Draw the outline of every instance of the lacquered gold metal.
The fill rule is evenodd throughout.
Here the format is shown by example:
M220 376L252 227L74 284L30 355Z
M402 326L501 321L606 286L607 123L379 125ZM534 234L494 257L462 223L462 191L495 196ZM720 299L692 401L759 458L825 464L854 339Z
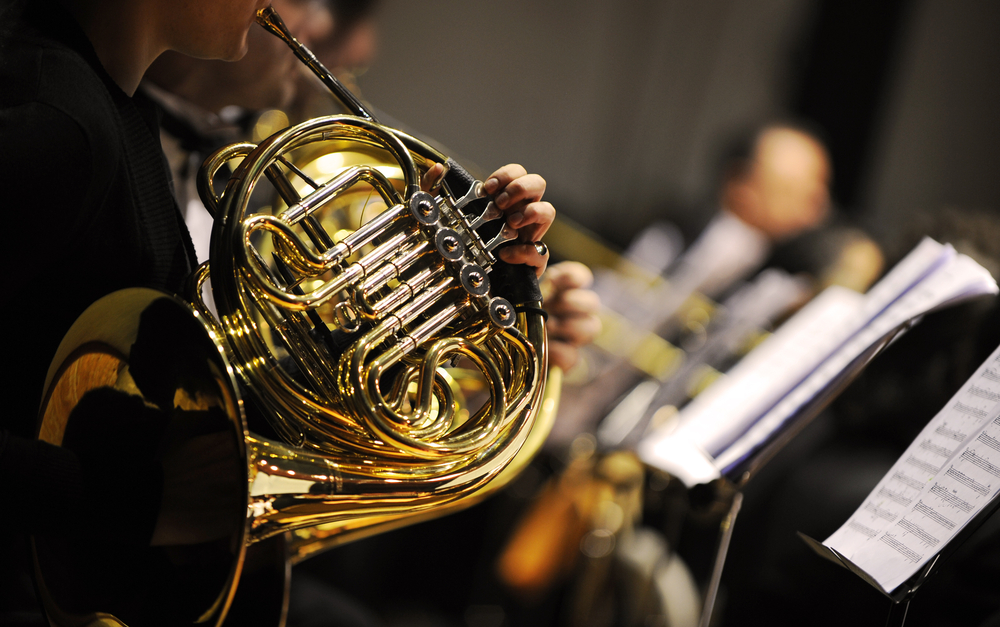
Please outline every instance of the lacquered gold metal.
M247 204L255 184L291 145L355 135L361 127L366 142L380 136L387 151L401 157L405 190L418 178L404 148L393 151L394 138L383 130L343 116L308 122L269 139L245 158L219 203L225 225L213 247L211 274L221 332L240 378L268 412L275 429L298 449L292 451L250 438L253 474L252 537L258 539L286 530L331 522L329 513L318 508L316 494L328 494L327 501L344 501L365 513L339 514L347 528L360 528L365 518L376 521L441 505L477 489L511 460L525 439L544 387L544 335L540 318L524 315L520 325L499 328L489 321L490 296L470 294L456 277L469 260L450 264L428 243L436 230L448 227L462 234L462 221L450 213L448 196L431 199L440 207L440 221L424 225L411 215L410 202L374 169L350 168L278 214L247 215ZM325 251L294 228L362 180L372 186L389 208ZM309 340L310 324L303 314L338 298L371 326L338 355ZM453 358L463 358L480 371L491 395L481 409L456 430L449 389L435 373ZM289 288L255 248L254 237L264 231L279 242L273 251L297 278L324 279L306 292ZM418 382L410 412L399 411L398 387L383 381L386 372L401 367L398 379ZM298 368L299 379L284 367L260 329L269 325ZM274 484L300 486L303 496L280 492L281 507L275 507ZM365 484L370 493L337 498L350 483ZM463 233L466 247L482 246L474 232Z
M462 271L486 274L496 260L446 187L432 195L420 191L420 175L435 163L448 164L447 157L425 143L381 125L322 65L290 36L273 9L265 9L258 20L287 43L355 115L318 118L275 134L248 153L241 147L225 149L207 161L200 189L207 189L221 162L244 156L221 199L210 192L205 203L218 202L220 223L213 241L211 274L224 342L241 380L266 410L273 426L294 449L251 436L251 542L281 532L324 524L325 532L339 535L426 512L476 493L511 462L526 440L542 403L546 362L543 320L535 314L521 315L517 325L491 323L490 307L514 309L511 303L462 287ZM338 356L310 339L311 323L304 314L333 303L367 325ZM439 372L449 361L461 359L479 371L489 392L487 402L459 426L452 393ZM322 227L323 214L360 185L387 207L339 240ZM373 151L383 155L375 164L350 165L320 183L299 174L306 164L294 153L331 154L321 147L327 143L356 152ZM249 204L255 188L265 178L275 185L287 205L278 213L253 213ZM435 235L456 232L465 254L450 261L435 249ZM269 236L284 277L258 246L261 235ZM286 350L297 372L293 374L273 352L275 342ZM407 380L418 384L411 400L404 399ZM336 319L328 323L336 331L350 331L349 326ZM396 176L385 176L387 162Z
M260 13L261 23L284 40L357 116L334 116L309 121L273 135L248 153L244 146L224 149L207 161L199 189L207 190L222 161L244 156L220 200L210 191L205 204L218 203L219 221L213 243L211 273L221 332L241 380L266 410L276 431L299 449L293 453L250 439L255 476L252 535L256 540L286 530L312 526L329 515L315 512L317 498L281 496L282 508L274 507L270 487L280 475L282 485L292 485L280 458L299 465L293 477L310 493L336 494L346 482L365 483L372 495L352 495L349 500L366 514L343 515L352 529L362 527L360 519L412 514L453 501L479 489L509 463L521 447L540 408L546 373L544 324L536 314L520 315L519 325L498 325L490 321L490 307L513 309L512 304L461 285L463 271L487 273L495 260L446 187L432 196L419 190L420 175L435 163L448 164L447 157L425 143L381 125L316 59L290 36L272 8ZM488 400L464 423L458 426L450 390L438 373L448 361L462 359L479 370L489 392ZM311 323L303 313L319 309L333 301L367 325L338 356L310 339ZM339 240L321 226L323 213L359 186L372 191L387 208ZM324 154L325 144L383 155L377 163L350 165L320 183L300 174L296 151ZM287 205L280 213L252 213L249 202L255 188L266 177L275 185ZM435 236L445 231L456 234L466 254L447 260L435 247ZM284 275L279 275L256 241L269 235ZM418 383L409 411L402 411L401 380ZM274 352L274 336L296 366L293 375ZM297 176L317 188L303 190L291 180ZM391 180L383 173L387 161L398 174ZM350 330L336 319L329 324L336 331ZM396 370L395 385L386 381L386 373ZM270 329L270 339L261 332L264 325ZM366 513L376 503L379 513Z
M491 293L490 284L498 266L491 247L510 236L508 226L493 240L476 231L484 223L503 216L491 207L474 216L467 203L484 194L477 180L458 192L443 184L422 192L421 176L436 163L451 168L454 162L426 143L382 125L284 29L276 13L267 8L258 20L283 39L356 115L318 118L278 132L257 144L238 144L221 149L205 162L197 182L204 203L215 216L210 262L192 276L188 303L150 291L122 292L99 304L75 325L54 362L41 428L42 438L57 444L80 418L79 401L110 396L115 403L140 398L166 435L150 449L165 467L162 508L152 533L148 567L187 560L202 545L224 550L206 587L170 624L222 624L233 601L249 551L289 532L296 561L335 544L469 505L509 481L540 447L555 417L556 396L547 387L547 345L539 304ZM61 572L85 579L85 567L56 541L38 540L39 585L55 624L81 624L111 614L132 626L146 624L154 613L126 593L110 595L107 602L81 599ZM273 434L267 438L248 430L242 395L250 394ZM480 400L466 399L448 369L455 364L475 378ZM313 164L330 154L346 156L344 164L319 174ZM148 373L162 367L178 378L163 391ZM212 417L211 447L193 426L203 416ZM225 482L191 469L209 462L224 470ZM223 193L216 192L215 178L238 161ZM198 365L190 370L176 365L194 354ZM168 579L189 584L199 577L184 579L170 569ZM210 279L215 312L203 296ZM360 220L351 217L359 198L363 198ZM185 338L169 339L173 327L183 330ZM122 476L138 473L123 462ZM202 448L182 454L193 440ZM114 585L130 586L127 576Z

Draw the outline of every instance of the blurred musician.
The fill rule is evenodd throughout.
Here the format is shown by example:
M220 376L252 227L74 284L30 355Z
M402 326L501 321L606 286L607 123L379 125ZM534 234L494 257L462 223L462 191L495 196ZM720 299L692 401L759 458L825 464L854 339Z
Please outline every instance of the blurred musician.
M815 135L795 125L774 123L762 127L754 133L738 138L724 155L719 195L720 209L676 263L669 275L677 289L685 293L696 292L716 299L739 281L750 277L765 265L774 253L792 245L795 239L816 230L830 218L829 186L832 173L829 157L823 144ZM825 246L821 259L804 259L802 254L791 262L803 266L792 270L807 270L824 284L835 275L840 283L849 282L854 289L865 289L881 271L881 256L877 249L860 231L852 230L850 236L833 234L827 227L821 237L836 238L842 247Z

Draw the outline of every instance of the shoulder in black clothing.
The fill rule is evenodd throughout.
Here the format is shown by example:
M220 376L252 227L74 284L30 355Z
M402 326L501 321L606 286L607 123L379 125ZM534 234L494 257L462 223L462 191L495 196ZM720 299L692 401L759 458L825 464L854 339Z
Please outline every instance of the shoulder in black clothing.
M0 297L6 329L18 329L6 339L7 356L21 365L20 391L1 424L19 435L31 435L48 363L67 329L85 308L102 296L125 287L146 286L175 291L192 266L189 239L169 190L169 175L147 110L141 109L109 78L82 30L56 2L30 0L21 19L6 29L0 48L0 143L4 148L0 162L0 208L13 236L7 239L8 287Z
M110 292L139 285L175 292L193 265L193 248L170 192L169 176L150 109L126 95L106 73L85 34L56 0L0 0L0 213L5 221L4 290L0 294L5 364L16 373L6 379L4 412L0 412L0 434L4 431L0 448L0 477L19 486L8 495L23 501L10 504L19 528L51 513L32 504L39 493L62 496L56 503L66 505L66 490L45 491L28 482L25 475L65 478L73 460L53 457L63 452L57 447L36 446L33 440L46 372L66 331L88 306ZM0 540L0 624L15 610L24 611L36 607L26 581L23 537L5 533Z
M13 220L18 232L29 233L38 229L41 223L49 224L50 245L62 247L68 243L63 237L80 231L87 207L99 206L101 193L109 184L120 161L118 132L113 123L113 104L102 82L79 53L32 27L29 21L23 20L4 39L0 64L0 81L5 87L0 93L0 140L5 149L0 154L0 176L4 181L5 220ZM93 168L94 162L103 164L100 168Z

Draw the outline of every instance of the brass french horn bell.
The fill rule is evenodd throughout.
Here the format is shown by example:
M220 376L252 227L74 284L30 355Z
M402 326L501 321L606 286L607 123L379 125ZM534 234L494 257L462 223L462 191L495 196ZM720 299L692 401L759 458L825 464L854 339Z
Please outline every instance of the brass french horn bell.
M188 300L145 289L125 290L99 300L72 326L49 370L38 438L75 449L93 486L93 511L82 512L77 534L34 538L38 587L51 620L59 626L94 623L140 625L221 624L262 540L287 538L297 560L339 543L469 505L508 481L539 448L554 418L555 398L546 392L546 337L533 270L497 261L495 247L516 237L476 180L435 148L375 121L374 116L289 34L272 8L263 10L257 21L282 38L353 114L313 119L276 133L258 144L229 145L206 160L198 180L204 203L215 215L210 262L197 271ZM314 177L305 161L317 155L349 155L351 164ZM420 190L421 175L439 162L449 174L431 191ZM362 222L351 225L349 206L359 197L376 200ZM215 180L225 165L239 161L221 194L215 193ZM475 380L482 400L475 402L459 382L458 371ZM218 315L201 298L209 278Z

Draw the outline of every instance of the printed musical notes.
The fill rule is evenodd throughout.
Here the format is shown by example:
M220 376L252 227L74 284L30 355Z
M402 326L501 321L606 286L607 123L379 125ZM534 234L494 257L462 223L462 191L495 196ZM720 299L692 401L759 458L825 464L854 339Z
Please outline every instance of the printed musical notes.
M987 504L1000 493L1000 380L996 368L1000 355L999 347L924 429L848 521L823 543L864 573L887 594L912 576L935 555Z

